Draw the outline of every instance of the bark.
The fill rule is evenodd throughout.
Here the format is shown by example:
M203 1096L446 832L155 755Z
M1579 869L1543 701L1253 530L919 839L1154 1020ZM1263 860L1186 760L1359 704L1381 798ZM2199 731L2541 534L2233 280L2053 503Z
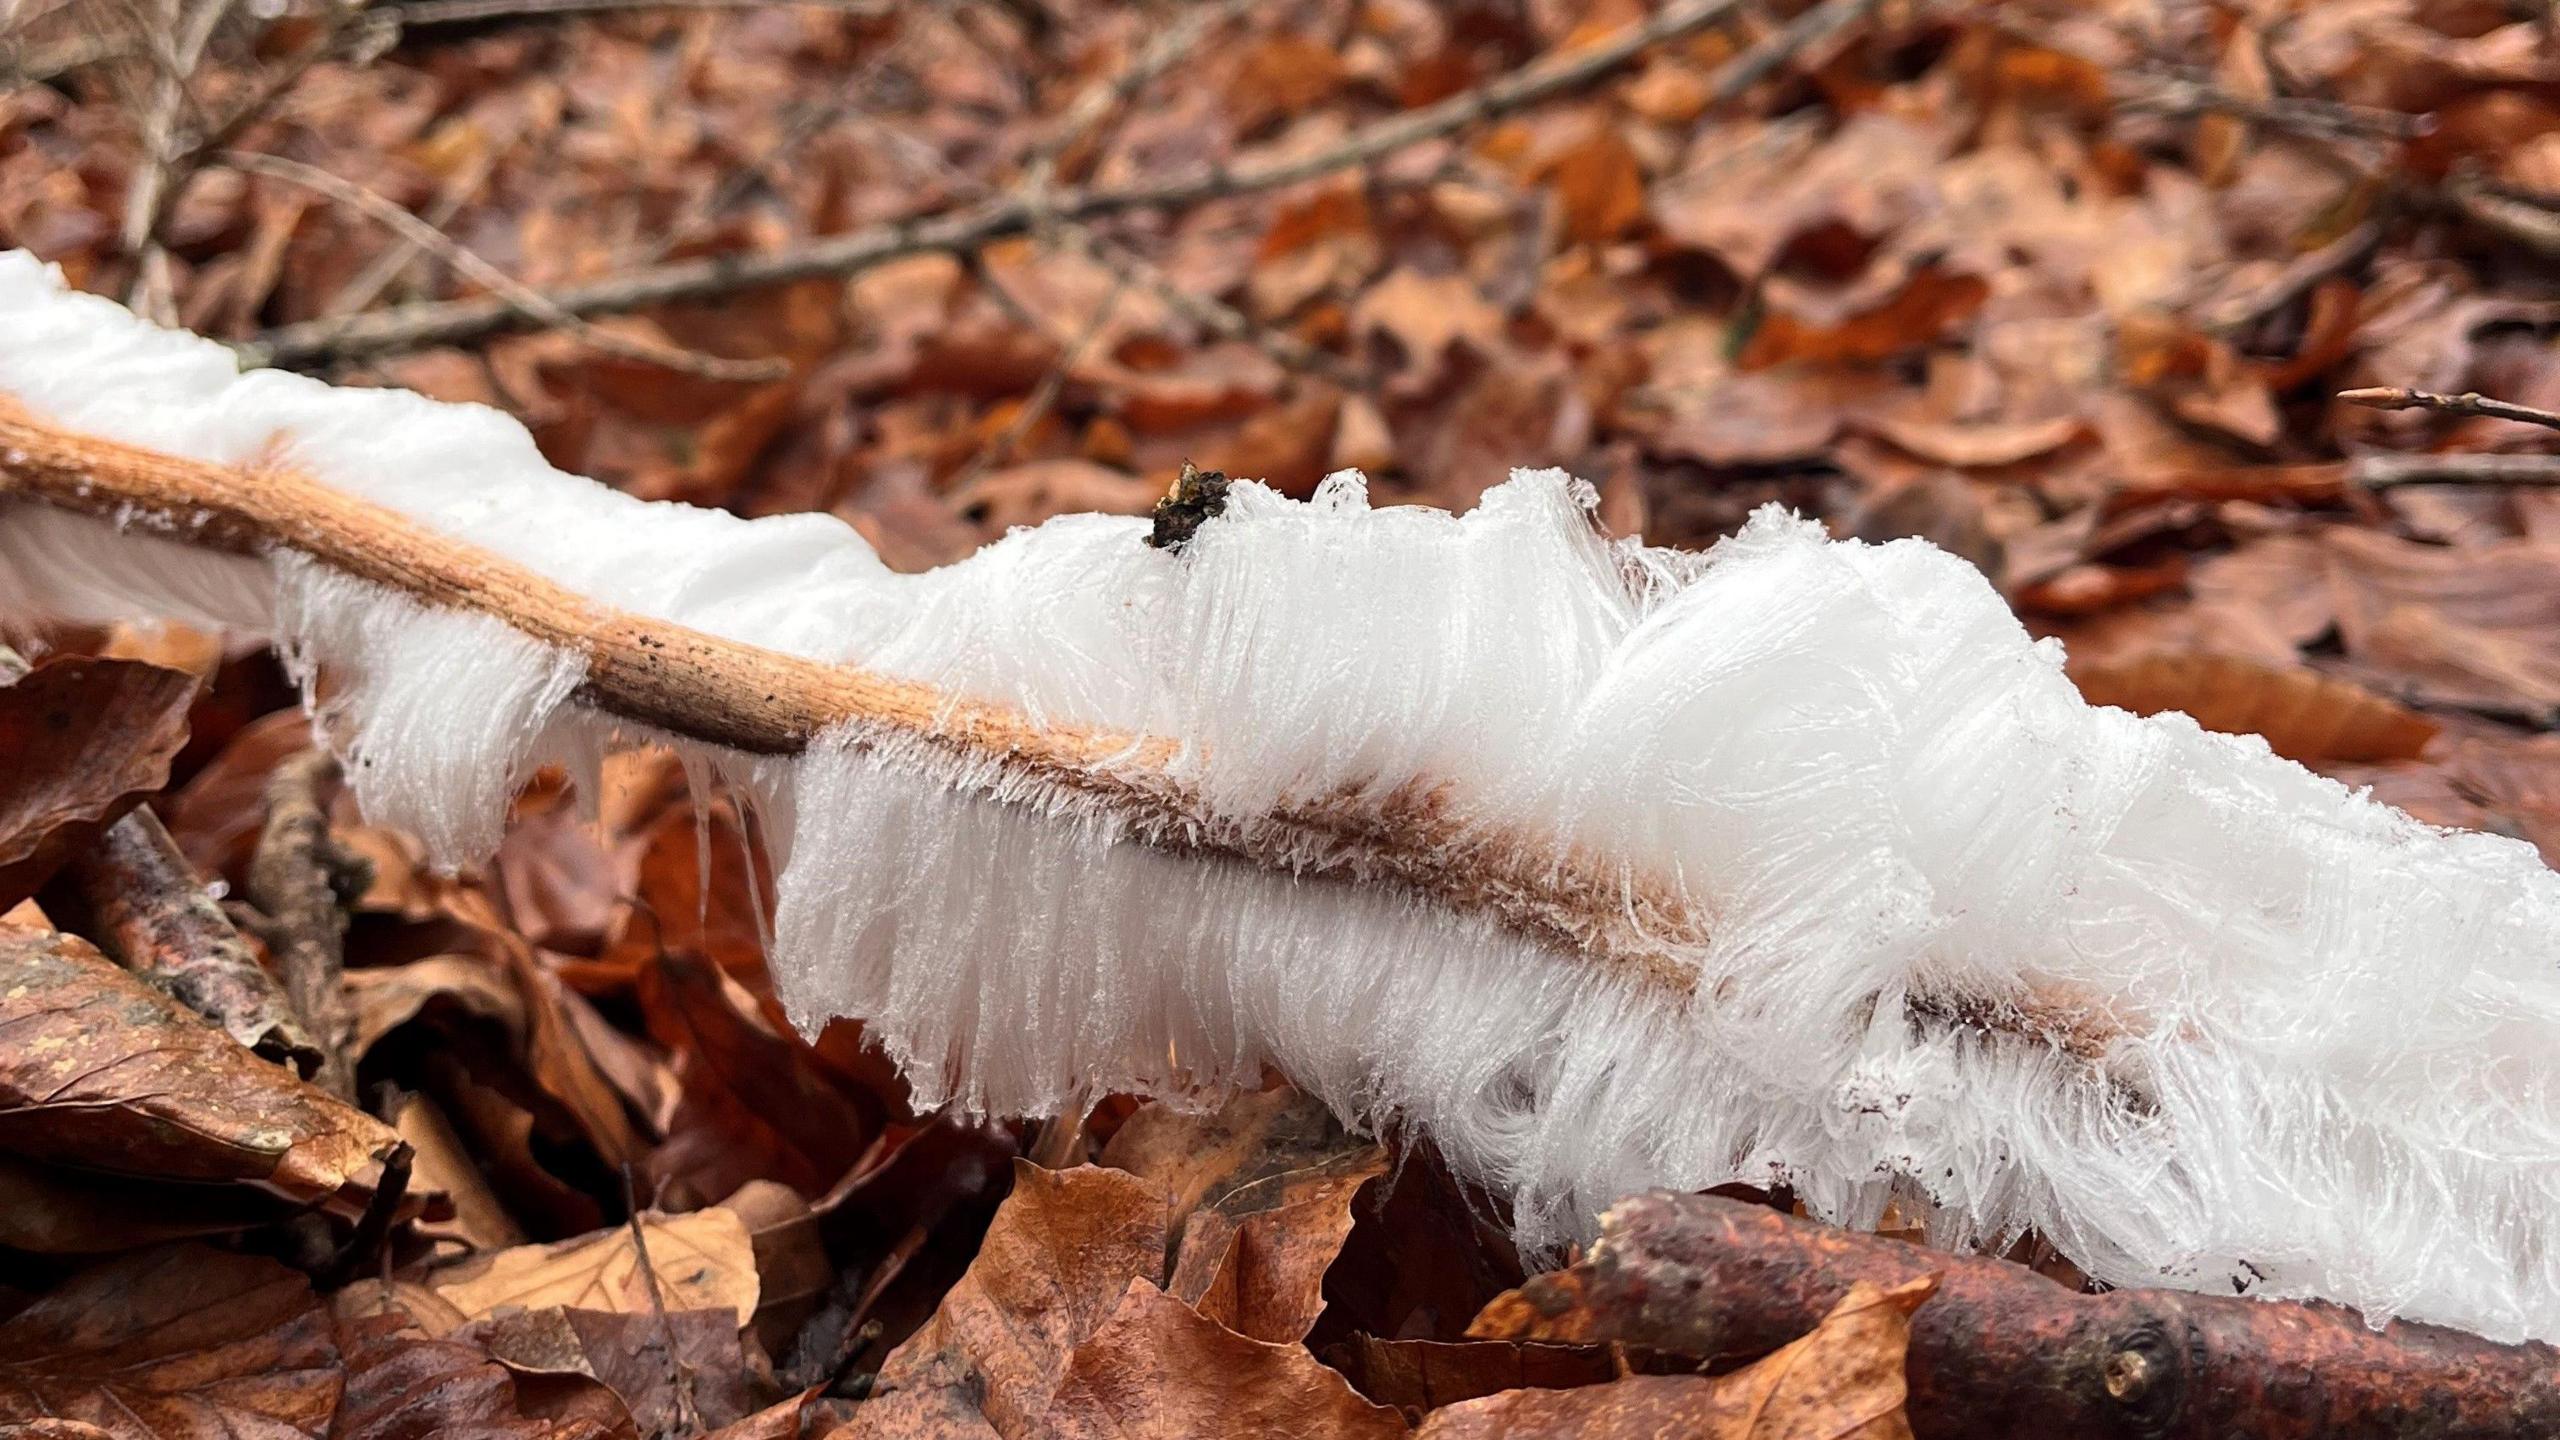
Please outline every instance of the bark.
M313 1082L341 1099L353 1101L354 1077L348 1054L353 1035L353 1014L343 983L343 941L347 922L339 881L350 863L336 851L328 832L327 803L339 780L336 762L322 751L306 751L279 764L267 788L268 813L248 871L248 897L267 917L286 990L323 1058Z
M196 876L162 823L148 808L131 811L68 863L44 898L49 912L96 942L104 953L213 1023L261 1057L289 1066L306 1080L318 1072L323 1056L296 1018L291 1001Z
M1856 1281L1890 1287L1934 1272L1940 1289L1916 1314L1908 1363L1911 1425L1918 1440L2418 1440L2516 1440L2560 1434L2560 1351L2539 1342L2507 1346L2443 1327L2398 1322L2376 1331L2354 1311L2332 1305L2144 1290L2082 1295L2008 1261L1952 1255L1880 1236L1849 1232L1735 1200L1654 1192L1622 1203L1604 1221L1604 1236L1586 1259L1496 1299L1469 1332L1480 1338L1618 1343L1703 1358L1740 1359L1766 1354L1810 1331Z

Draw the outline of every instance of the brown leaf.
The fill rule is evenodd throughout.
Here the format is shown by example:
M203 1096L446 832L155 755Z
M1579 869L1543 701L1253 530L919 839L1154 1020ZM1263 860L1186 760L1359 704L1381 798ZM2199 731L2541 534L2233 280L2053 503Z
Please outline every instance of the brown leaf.
M296 1202L321 1204L341 1214L360 1214L371 1199L384 1160L402 1146L390 1128L256 1057L160 992L110 963L77 937L0 925L0 1029L10 1040L0 1051L0 1142L37 1159L169 1180L247 1182Z
M1144 1107L1123 1124L1106 1150L1105 1161L1156 1182L1166 1195L1178 1236L1168 1291L1203 1314L1250 1338L1279 1342L1302 1340L1323 1309L1322 1280L1352 1227L1351 1203L1366 1182L1384 1173L1390 1163L1384 1148L1349 1136L1322 1104L1294 1090L1280 1089L1236 1098L1213 1115L1182 1114L1158 1103Z
M302 1276L268 1260L191 1245L134 1254L83 1272L0 1326L0 1422L60 1417L98 1426L112 1435L156 1440L327 1434L345 1384L328 1317Z
M1882 361L1934 343L1973 317L1991 295L1988 285L1977 276L1928 265L1913 273L1901 286L1872 305L1836 319L1801 319L1786 310L1772 310L1753 333L1736 364L1744 370L1759 370L1791 362L1837 365Z
M0 1246L38 1254L99 1255L173 1241L245 1230L282 1219L283 1209L272 1197L244 1187L214 1186L181 1187L161 1179L112 1178L0 1155Z
M1621 1375L1618 1357L1609 1348L1490 1340L1451 1342L1385 1339L1362 1333L1324 1351L1323 1358L1369 1399L1407 1411L1425 1411L1520 1388L1563 1389L1609 1381Z
M168 778L170 762L185 741L187 711L198 681L187 673L132 661L55 656L0 689L0 752L11 762L0 773L0 913L33 894L62 863Z
M735 1316L727 1309L669 1309L662 1314L546 1306L509 1312L465 1326L448 1338L478 1346L519 1375L584 1378L609 1390L641 1435L679 1434L731 1424L752 1412L746 1361Z
M2276 668L2236 657L2202 652L2154 653L2125 662L2074 667L2070 674L2090 703L2115 706L2141 714L2182 710L2209 730L2262 735L2279 755L2306 763L2414 759L2440 730L2437 725L2405 707L2348 682L2302 667Z
M604 1432L592 1425L556 1422L524 1415L511 1373L478 1347L458 1341L427 1338L409 1327L406 1314L396 1311L372 1315L342 1314L337 1323L337 1339L346 1356L344 1398L327 1433L330 1440L572 1440L600 1440Z
M2421 545L2382 534L2336 527L2322 533L2339 631L2348 656L2359 669L2421 701L2505 711L2544 711L2560 705L2560 551L2530 540L2454 548Z
M1719 1376L1634 1376L1607 1384L1562 1391L1522 1389L1445 1408L1430 1415L1420 1434L1438 1440L1524 1440L1537 1436L1642 1437L1673 1434L1723 1440L1911 1440L1904 1409L1911 1314L1936 1290L1933 1274L1885 1290L1860 1280L1812 1333L1731 1374ZM1479 1321L1479 1329L1522 1328L1494 1322L1502 1301ZM1526 1326L1531 1329L1571 1329L1570 1324Z
M1566 239L1577 244L1601 244L1619 237L1645 215L1645 179L1636 155L1612 124L1597 124L1584 139L1555 156L1546 166L1545 179L1553 187L1562 212Z
M1044 1420L1072 1353L1102 1326L1132 1282L1161 1276L1168 1236L1161 1188L1124 1172L1089 1166L1050 1172L1016 1160L1014 1184L970 1267L927 1324L894 1351L879 1372L872 1399L858 1411L851 1435L945 1434L936 1425L958 1426L949 1433L976 1433L980 1423L1005 1440L1028 1440L1053 1433Z
M1108 1320L1072 1354L1043 1421L1042 1433L1064 1440L1140 1437L1149 1440L1215 1435L1237 1440L1361 1440L1409 1433L1399 1413L1361 1397L1341 1375L1323 1366L1300 1345L1256 1341L1227 1330L1142 1279L1134 1279Z
M429 1274L429 1288L468 1318L481 1319L505 1307L535 1308L549 1306L645 1313L652 1307L650 1290L630 1226L618 1226L550 1245L526 1246L472 1258ZM668 1309L727 1309L743 1326L758 1308L759 1284L751 1238L740 1218L729 1211L715 1208L675 1216L644 1215L640 1222L661 1305Z
M1452 348L1464 345L1489 355L1496 347L1503 327L1501 314L1466 276L1453 274L1430 275L1411 268L1399 268L1367 289L1352 307L1351 322L1356 335L1390 339L1403 357L1402 369L1421 381L1440 373Z
M1910 454L1945 465L1966 468L1999 467L2020 463L2056 451L2087 434L2087 425L2077 417L2068 415L2033 421L1929 421L1911 417L1880 417L1863 420L1864 427Z
M2371 786L2375 798L2433 824L2479 830L2526 839L2539 847L2547 864L2560 868L2560 736L2538 735L2521 737L2457 735L2441 744L2422 762L2323 765L2321 770L2349 784Z

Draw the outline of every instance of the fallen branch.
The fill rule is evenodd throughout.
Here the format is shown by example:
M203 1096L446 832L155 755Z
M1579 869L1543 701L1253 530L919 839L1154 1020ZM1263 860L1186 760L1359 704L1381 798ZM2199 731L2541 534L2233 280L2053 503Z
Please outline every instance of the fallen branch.
M1610 1343L1727 1361L1769 1353L1807 1332L1857 1282L1888 1288L1935 1274L1939 1291L1915 1315L1907 1366L1912 1433L1947 1440L2288 1440L2315 1435L2330 1440L2520 1440L2560 1433L2560 1351L2543 1344L2500 1345L2444 1327L2399 1323L2373 1330L2353 1311L2332 1305L2136 1290L2084 1296L2008 1261L1946 1254L1884 1237L1845 1231L1734 1200L1656 1192L1622 1202L1603 1221L1603 1238L1573 1267L1535 1278L1490 1304L1468 1332L1479 1338Z
M2396 387L2371 387L2340 391L2337 396L2340 401L2364 407L2390 411L2425 409L2444 413L2500 419L2560 429L2560 413L2487 397L2475 392L2453 395Z
M295 1017L293 1004L201 883L161 822L147 807L131 811L70 862L45 897L48 911L94 940L108 956L212 1022L254 1053L312 1078L325 1057Z
M840 277L911 253L973 249L1032 229L1044 219L1088 220L1137 211L1174 209L1276 189L1363 165L1581 87L1645 51L1723 21L1743 8L1743 0L1679 0L1652 17L1579 50L1525 67L1439 102L1359 129L1330 146L1306 155L1215 167L1173 179L1109 189L1069 188L1042 196L1011 194L953 212L903 220L760 255L720 255L668 263L549 292L549 301L563 313L584 317L689 301L814 278ZM523 325L519 308L497 297L474 297L293 325L262 334L241 348L254 360L278 364L306 363L467 341ZM1871 7L1877 0L1837 0L1810 13L1830 23ZM1765 64L1757 47L1733 63L1747 68Z
M314 750L294 755L280 764L266 787L268 813L247 872L247 895L272 923L272 941L287 990L323 1057L313 1083L352 1103L355 1079L347 1051L353 1036L353 1015L343 983L343 946L346 918L337 878L347 869L330 842L326 806L339 778L336 762L326 752Z

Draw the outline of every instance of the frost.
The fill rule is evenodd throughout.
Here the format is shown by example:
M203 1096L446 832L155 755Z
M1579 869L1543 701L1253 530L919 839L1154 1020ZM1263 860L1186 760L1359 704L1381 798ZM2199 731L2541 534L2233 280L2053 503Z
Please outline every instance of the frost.
M787 762L690 745L687 754L749 794L780 866L774 970L801 1023L859 1013L930 1104L1034 1114L1103 1088L1189 1093L1283 1071L1348 1115L1427 1131L1468 1171L1512 1197L1532 1243L1586 1235L1599 1207L1636 1187L1785 1179L1823 1215L1863 1225L1897 1202L1943 1243L1996 1245L2032 1225L2101 1279L2334 1300L2505 1336L2560 1336L2560 884L2520 841L2430 829L2240 739L2088 705L1972 568L1922 543L1834 544L1811 524L1768 511L1705 558L1611 548L1593 535L1574 481L1520 473L1467 515L1371 507L1357 476L1332 480L1306 505L1246 483L1177 557L1140 544L1143 521L1067 516L926 576L892 576L849 528L819 515L757 521L632 500L550 468L503 415L266 372L236 378L221 346L150 329L12 254L0 257L0 390L57 423L206 460L243 464L284 435L289 464L626 610L1012 707L1040 726L1153 741L1214 821L1306 857L1304 875L1162 841L1076 785L1035 781L852 726ZM512 779L544 761L584 774L632 729L574 704L581 667L482 618L443 614L282 557L270 568L21 507L0 517L0 604L19 612L169 615L274 634L317 685L365 800L460 860L492 843ZM1385 879L1345 884L1285 817L1394 812L1425 816L1453 873L1603 876L1611 908L1569 942ZM1683 985L1594 960L1602 941L1659 957Z

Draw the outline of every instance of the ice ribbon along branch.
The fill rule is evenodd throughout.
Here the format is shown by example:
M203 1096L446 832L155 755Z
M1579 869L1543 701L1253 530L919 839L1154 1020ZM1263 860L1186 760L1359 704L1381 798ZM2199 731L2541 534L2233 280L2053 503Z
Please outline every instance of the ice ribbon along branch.
M2031 1225L2103 1279L2325 1298L2506 1337L2560 1337L2560 883L2521 842L2431 829L2233 737L2089 706L1972 568L1923 544L1847 545L1773 511L1703 557L1604 542L1565 476L1519 473L1467 515L1369 507L1357 477L1336 477L1305 505L1249 484L1176 555L1148 548L1136 519L1066 516L927 575L896 576L831 517L757 519L635 501L547 466L520 425L492 411L236 368L222 346L147 326L15 253L0 277L0 614L176 618L271 634L303 676L370 812L460 862L495 844L512 784L541 762L585 773L611 744L665 741L748 795L782 864L773 968L797 1017L862 1016L929 1104L1040 1114L1104 1089L1203 1094L1277 1066L1351 1117L1415 1128L1511 1201L1532 1244L1585 1234L1597 1208L1636 1188L1784 1179L1823 1215L1868 1224L1895 1201L1947 1244L1995 1244Z

